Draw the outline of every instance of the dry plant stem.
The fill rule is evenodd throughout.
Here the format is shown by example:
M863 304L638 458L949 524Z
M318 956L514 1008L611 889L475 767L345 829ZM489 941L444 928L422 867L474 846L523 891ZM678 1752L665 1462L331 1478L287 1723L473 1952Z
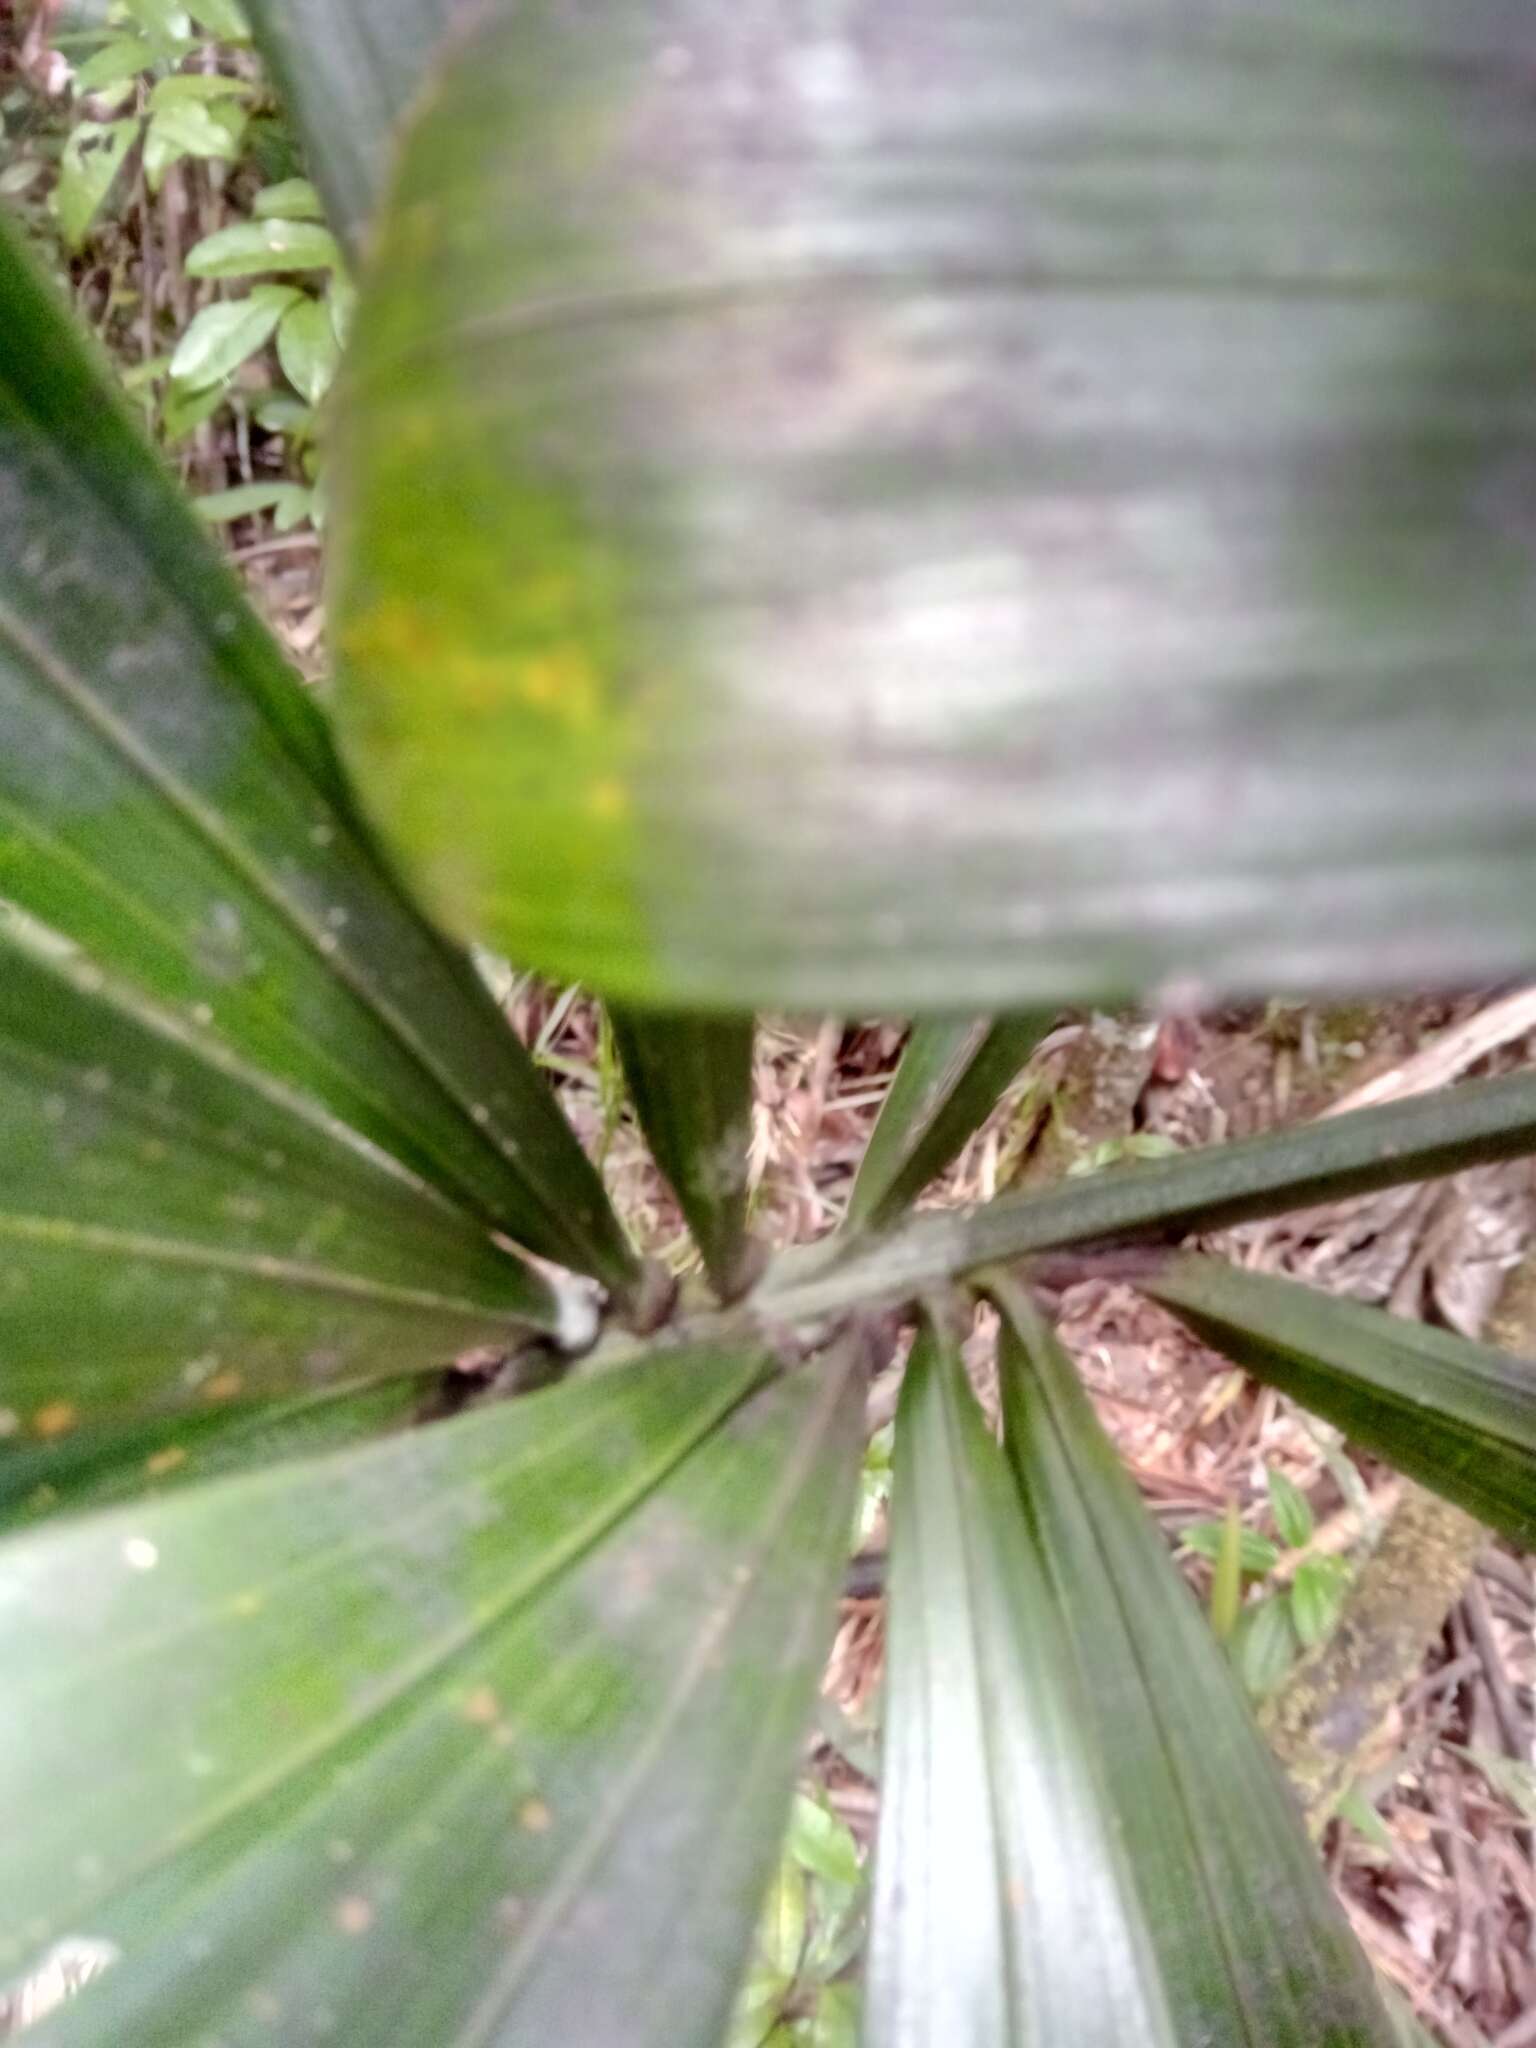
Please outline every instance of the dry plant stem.
M197 231L199 240L207 238L219 228L223 218L221 200L223 167L212 160L188 166L188 192L196 194ZM213 420L205 419L197 426L193 437L194 465L201 490L211 492L220 489L227 480ZM204 55L204 72L216 70L216 61L211 47ZM208 287L209 301L216 301L225 295L216 283Z
M156 237L154 211L150 197L141 148L134 176L134 205L139 224L140 246L140 288L139 333L141 362L148 363L155 353L155 297L156 285L154 251ZM142 117L148 110L148 92L141 80L135 89L137 110Z
M1525 1717L1505 1668L1495 1633L1487 1595L1475 1577L1466 1590L1465 1616L1470 1637L1482 1663L1504 1747L1509 1756L1518 1761L1529 1761L1531 1748L1530 1733L1525 1724Z
M160 190L160 238L169 305L176 335L184 333L191 316L188 282L182 266L181 216L183 203L182 167L174 165L166 171Z
M1299 1663L1261 1713L1261 1724L1297 1791L1310 1833L1320 1835L1338 1801L1359 1774L1381 1760L1375 1753L1385 1722L1464 1589L1488 1534L1473 1518L1412 1483L1407 1483L1378 1545L1356 1580L1335 1633Z

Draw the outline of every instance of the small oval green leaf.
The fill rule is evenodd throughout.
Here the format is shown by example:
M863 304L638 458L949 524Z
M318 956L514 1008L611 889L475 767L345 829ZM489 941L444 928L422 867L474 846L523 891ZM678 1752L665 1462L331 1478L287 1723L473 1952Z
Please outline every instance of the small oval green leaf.
M1343 1561L1335 1558L1317 1558L1304 1560L1297 1568L1291 1582L1289 1595L1291 1619L1303 1648L1311 1648L1331 1634L1341 1611L1349 1572Z
M195 316L177 346L171 361L171 377L191 390L202 390L220 384L268 342L286 311L301 298L295 287L269 285L256 287L247 297L203 307Z
M68 136L61 159L59 177L53 197L53 207L67 242L73 248L79 248L107 197L143 125L136 117L112 122L85 121L77 125Z
M277 329L277 350L280 365L292 386L312 405L318 405L330 388L341 356L330 307L322 300L306 297L289 309Z
M1310 1541L1314 1531L1314 1517L1306 1497L1290 1478L1277 1467L1266 1467L1266 1484L1271 1507L1280 1541L1288 1548L1299 1549Z
M340 261L340 250L326 227L313 221L272 218L262 218L237 223L204 237L188 253L185 266L190 275L214 278L234 278L260 274L334 269Z
M289 178L263 188L253 200L253 211L258 219L281 218L292 220L321 220L324 216L319 195L310 181L303 178Z

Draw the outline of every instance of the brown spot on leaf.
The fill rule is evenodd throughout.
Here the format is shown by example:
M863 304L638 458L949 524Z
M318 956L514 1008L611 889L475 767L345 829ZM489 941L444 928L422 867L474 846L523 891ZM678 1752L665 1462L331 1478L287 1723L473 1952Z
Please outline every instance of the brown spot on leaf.
M66 1434L76 1427L79 1420L79 1412L75 1405L66 1401L54 1401L37 1410L33 1418L33 1429L37 1435L46 1439L53 1439Z
M145 1461L145 1472L152 1477L162 1476L178 1468L186 1462L188 1454L183 1446L172 1444L150 1455Z
M205 1398L216 1402L231 1399L239 1393L243 1386L242 1376L234 1370L226 1370L215 1375L204 1384L202 1391Z
M547 1804L536 1796L525 1801L519 1811L519 1823L525 1831L536 1834L546 1833L552 1825L553 1816Z
M496 1722L500 1709L498 1700L493 1690L486 1684L474 1688L466 1697L462 1706L463 1719L475 1725L490 1726Z

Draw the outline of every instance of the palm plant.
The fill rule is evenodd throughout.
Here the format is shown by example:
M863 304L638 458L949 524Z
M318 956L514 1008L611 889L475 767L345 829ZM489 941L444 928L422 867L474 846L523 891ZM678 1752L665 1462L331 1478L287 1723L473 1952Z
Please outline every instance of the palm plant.
M846 1551L866 1381L896 1318L919 1327L898 1413L880 1836L865 2021L870 2043L1379 2044L1393 2029L1235 1686L1036 1303L1040 1261L1105 1245L1200 1336L1523 1544L1536 1539L1536 1382L1506 1355L1173 1248L1188 1233L1536 1148L1536 1078L1523 1075L941 1214L910 1215L1064 999L1497 975L1531 963L1536 865L1528 650L1532 170L1516 18L1493 0L1262 6L869 5L259 0L250 9L364 285L336 420L332 709L322 715L239 595L48 290L0 240L0 1408L0 1806L0 1972L20 1984L51 1954L91 1955L97 1980L34 2021L40 2044L718 2042L780 1835ZM752 1006L918 1017L842 1231L766 1263L745 1229ZM679 1196L717 1301L669 1304L459 944L474 937L604 996L649 1141ZM485 1345L558 1385L412 1430L424 1377ZM955 1333L978 1292L1000 1310L1001 1444L965 1385Z

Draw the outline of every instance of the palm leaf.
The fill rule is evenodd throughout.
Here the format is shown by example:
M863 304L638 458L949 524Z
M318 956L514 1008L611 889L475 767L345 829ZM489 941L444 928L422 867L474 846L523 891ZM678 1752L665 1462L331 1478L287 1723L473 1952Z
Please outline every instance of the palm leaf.
M999 1019L921 1021L914 1026L861 1161L846 1213L849 1226L879 1227L897 1217L956 1156L997 1105L998 1098L1029 1057L1053 1020L1053 1012Z
M574 1337L590 1311L495 1246L472 1218L315 1106L135 1005L78 955L31 944L14 920L0 919L0 1141L7 1165L0 1195L0 1404L11 1424L46 1439L131 1414L417 1370L477 1344L512 1349L534 1329Z
M879 1239L827 1242L792 1253L776 1264L764 1284L764 1299L781 1316L817 1316L864 1302L909 1300L949 1278L984 1266L1089 1245L1133 1244L1206 1231L1536 1151L1536 1075L1517 1074L1157 1160L1124 1165L1035 1191L1004 1195L974 1210L923 1214Z
M0 1881L1 1966L24 1972L50 1944L86 1930L121 1958L51 2022L48 2041L256 2039L282 2024L346 2043L452 2048L507 2039L706 2044L719 2036L776 1851L847 1538L862 1403L851 1351L811 1371L776 1381L763 1353L680 1352L651 1367L559 1389L375 1446L210 1485L12 1542L0 1631L12 1727L0 1764L10 1843Z
M325 198L329 217L356 251L363 245L366 227L389 165L393 132L404 111L419 94L429 74L432 53L464 9L461 0L245 0L264 55L283 89L288 111L303 136L306 155Z
M1365 1963L1339 1915L1292 1805L1215 1645L1101 1432L1065 1358L1025 1305L1005 1291L1001 1362L1006 1452L998 1451L968 1390L952 1344L920 1338L902 1393L893 1502L891 1635L867 2037L892 2048L957 2040L1099 2048L1232 2040L1333 2048L1392 2040Z
M1536 1362L1284 1279L1240 1270L1217 1259L1188 1255L1174 1259L1145 1284L1147 1292L1172 1310L1202 1339L1339 1427L1352 1441L1384 1458L1527 1549L1536 1548Z
M674 1190L717 1296L727 1302L743 1292L762 1267L761 1249L746 1234L748 1151L752 1133L753 1029L750 1018L713 1020L611 1009L610 1018L636 1114L656 1160Z
M139 1501L258 1466L334 1450L405 1426L415 1415L436 1376L421 1374L329 1388L275 1400L231 1399L151 1416L136 1423L77 1429L41 1440L8 1445L0 1456L0 1535L27 1532L54 1518Z
M381 866L355 816L319 714L215 557L181 495L128 423L105 368L88 356L66 314L0 224L0 507L7 539L0 571L0 893L80 946L100 968L326 1107L484 1219L535 1250L628 1288L636 1265L596 1177L546 1088L467 963L422 922Z
M378 817L451 928L634 1004L955 1014L1119 994L1463 982L1531 964L1536 851L1523 456L1535 383L1527 271L1536 219L1536 131L1525 116L1522 18L1499 0L1307 0L1300 6L921 0L835 29L789 0L722 17L718 7L494 0L455 33L404 142L355 331L340 415L336 594L344 727Z

